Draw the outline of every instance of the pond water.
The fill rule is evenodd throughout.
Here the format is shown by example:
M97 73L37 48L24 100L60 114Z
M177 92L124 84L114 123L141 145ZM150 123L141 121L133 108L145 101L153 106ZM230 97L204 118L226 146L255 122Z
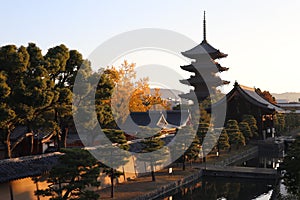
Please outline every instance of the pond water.
M275 186L275 180L250 179L240 178L234 178L212 177L204 177L199 180L185 187L180 188L158 199L169 200L270 200L275 188L279 186ZM264 168L277 168L280 162L282 162L282 158L274 158L258 157L249 160L245 162L234 164L237 166L253 167ZM283 185L280 182L280 191Z
M204 177L200 180L188 186L179 189L158 199L169 200L230 200L269 200L272 194L275 181L272 181L249 179L223 178Z

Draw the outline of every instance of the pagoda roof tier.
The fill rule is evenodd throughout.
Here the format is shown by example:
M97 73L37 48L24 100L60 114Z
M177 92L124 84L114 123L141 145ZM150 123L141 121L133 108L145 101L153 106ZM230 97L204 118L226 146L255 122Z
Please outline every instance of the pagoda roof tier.
M222 84L222 80L218 77L217 76L213 77L209 78L211 79L205 80L200 76L192 76L188 79L182 80L180 80L181 83L186 84L192 85L197 84L197 85L201 84L220 85Z
M196 89L206 88L207 86L207 83L203 81L204 82L195 82L195 83L187 81L188 80L180 80L181 83L189 86L193 86ZM222 80L222 81L218 83L214 83L212 82L208 84L209 85L213 87L216 87L229 84L230 82L231 81Z
M191 64L189 65L180 66L180 68L186 71L192 72L199 71L195 68L196 67Z
M218 62L215 62L216 65L220 73L221 72L228 71L229 69L229 68L221 66Z
M203 55L204 54L209 54L209 55L213 60L223 58L228 56L228 54L225 54L221 52L217 49L212 46L205 40L203 40L200 44L193 48L187 51L183 52L182 53L183 56L193 59L197 59Z
M209 90L204 91L191 91L188 93L178 95L182 98L191 100L195 101L196 100L200 101L205 99L210 95L208 91Z
M207 42L206 35L206 20L205 13L204 11L203 28L203 40L200 44L193 48L184 52L182 52L182 55L192 59L200 59L204 55L209 54L209 55L213 60L221 58L227 57L228 55L221 52L217 49L212 46Z
M212 73L216 73L220 72L217 66L213 64L209 65L201 65L189 64L191 65L181 66L180 66L183 70L191 72L200 74L207 73L207 74L210 73L210 74Z
M182 69L186 71L193 72L195 72L205 70L205 66L201 66L201 69L197 69L193 64L188 65L180 66L181 68ZM216 68L215 73L220 72L227 71L229 68L221 66L218 62L214 62L215 66L216 64L217 70ZM211 71L212 71L211 66L210 66L207 68Z

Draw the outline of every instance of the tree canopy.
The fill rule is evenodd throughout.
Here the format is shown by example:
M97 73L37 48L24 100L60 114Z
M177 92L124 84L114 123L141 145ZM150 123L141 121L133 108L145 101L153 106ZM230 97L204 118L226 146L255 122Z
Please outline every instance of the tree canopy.
M295 197L292 199L300 199L300 157L299 159L300 151L300 136L297 136L296 140L295 141L290 147L288 151L287 155L284 159L283 165L283 169L286 171L283 178L284 184L286 187L289 193Z
M91 187L99 187L101 183L97 180L100 173L100 168L99 163L87 150L77 149L65 149L61 151L65 154L60 157L58 164L51 169L48 176L47 175L48 188L36 191L36 195L49 196L51 200L86 199L97 200L100 196L95 192L93 191Z
M257 88L255 89L256 93L257 93L263 98L273 104L277 104L275 97L273 97L269 91L263 91L259 88Z

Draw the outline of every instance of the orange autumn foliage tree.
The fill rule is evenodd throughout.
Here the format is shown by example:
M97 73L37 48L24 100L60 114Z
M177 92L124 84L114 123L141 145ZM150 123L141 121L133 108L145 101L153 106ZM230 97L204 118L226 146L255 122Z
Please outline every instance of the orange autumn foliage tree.
M135 90L135 86L134 81L136 77L136 73L134 70L135 66L135 62L130 64L125 60L118 69L114 67L109 68L110 70L115 72L112 74L118 74L118 78L113 81L115 81L114 86L113 93L111 97L111 106L113 115L115 120L116 120L117 124L125 122L126 119L130 112L129 109L129 104L130 96L133 92Z
M161 98L160 90L159 88L155 88L154 90L154 94L151 94L151 91L149 86L147 82L141 82L137 84L140 85L135 90L131 96L129 104L129 108L131 112L145 112L149 110L170 110L170 104L165 100Z
M125 60L118 69L114 67L108 68L111 78L115 81L114 86L114 91L111 99L111 103L115 119L120 123L123 123L126 119L130 112L145 112L149 110L169 110L170 106L167 101L161 98L160 89L155 89L153 94L152 94L148 83L149 79L145 78L136 81L135 63L129 63Z
M259 88L257 88L255 89L256 93L257 93L263 98L273 104L277 104L275 97L273 97L269 91L263 91Z

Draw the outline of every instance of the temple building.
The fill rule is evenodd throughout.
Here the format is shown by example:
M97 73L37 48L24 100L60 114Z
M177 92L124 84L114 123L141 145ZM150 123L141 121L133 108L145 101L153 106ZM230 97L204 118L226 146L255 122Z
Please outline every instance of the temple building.
M215 60L227 57L227 54L225 54L220 51L212 46L207 42L206 35L206 22L205 13L204 11L203 30L203 40L200 44L193 48L182 53L184 56L194 60L190 65L182 66L181 67L183 70L194 73L189 79L184 80L180 80L181 83L194 87L195 89L186 94L179 95L180 97L194 101L194 103L196 99L199 103L200 102L206 99L215 93L217 87L230 82L224 81L216 74L222 72L229 70L227 68L222 66Z
M223 106L224 101L228 102L227 103L226 121L232 119L237 120L238 122L242 121L243 115L252 115L256 120L260 139L264 139L267 137L274 137L276 131L274 127L274 115L279 112L279 113L284 112L284 110L261 97L255 90L255 88L253 88L241 85L235 82L234 87L225 97L215 104L215 106Z

